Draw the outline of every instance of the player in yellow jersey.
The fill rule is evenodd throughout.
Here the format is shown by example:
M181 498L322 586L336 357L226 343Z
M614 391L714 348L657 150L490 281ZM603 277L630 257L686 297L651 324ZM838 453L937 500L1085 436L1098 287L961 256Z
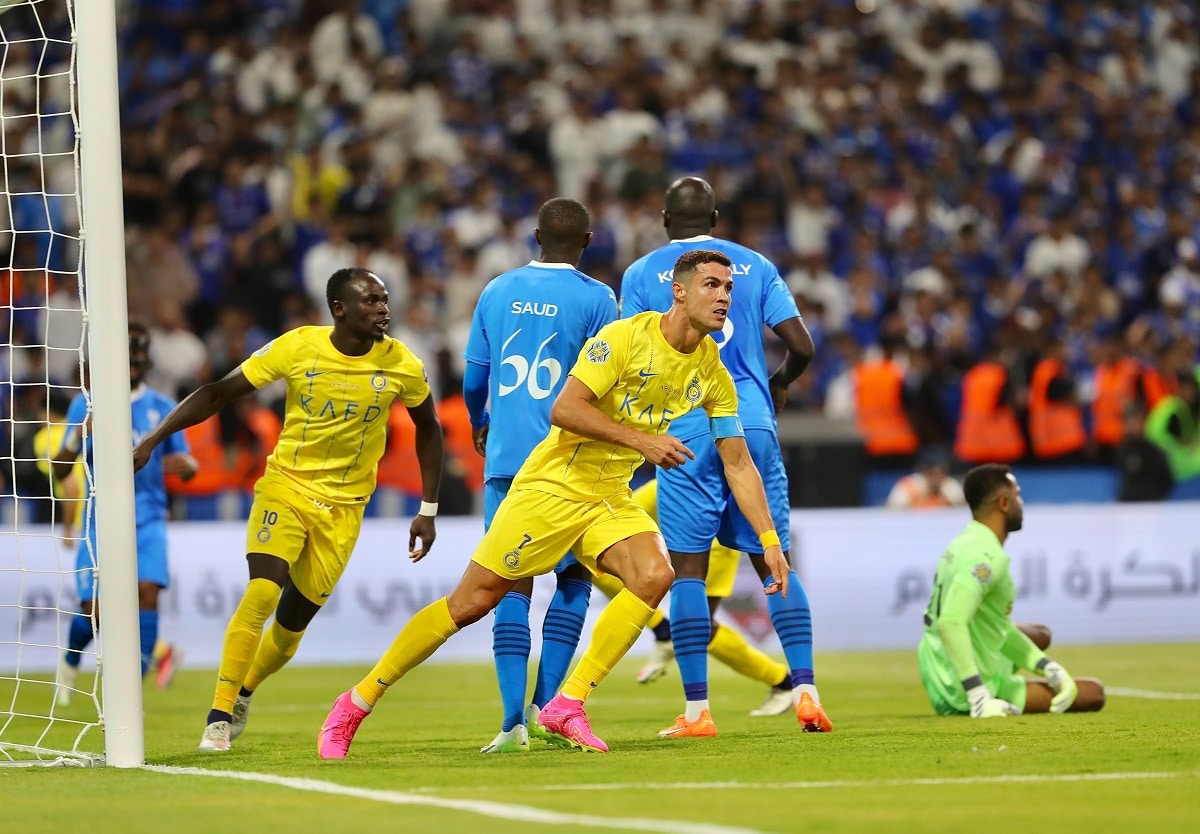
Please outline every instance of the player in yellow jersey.
M521 578L550 572L568 549L590 570L616 575L626 586L605 608L595 626L590 644L561 690L541 711L537 723L560 743L604 753L609 747L592 733L583 703L632 645L674 580L668 555L655 521L633 501L629 484L635 469L645 460L661 468L681 467L694 457L667 429L674 418L698 407L705 410L732 491L761 541L773 578L764 591L787 595L787 568L759 475L750 457L737 416L737 392L709 334L721 329L727 317L733 285L729 258L718 252L694 249L677 260L672 275L673 306L665 313L650 312L609 324L585 344L551 412L551 430L524 462L457 588L413 616L377 664L356 686L338 697L318 736L318 753L324 759L344 759L359 726L389 688L460 629L483 618Z
M740 674L766 684L771 688L763 704L749 713L755 717L781 715L793 711L792 683L789 669L750 644L735 628L714 621L712 635L708 647L709 654ZM705 582L710 611L714 614L721 601L732 595L741 553L713 541ZM663 675L674 658L668 622L662 610L656 608L647 626L656 635L652 656L638 673L638 683L648 683ZM657 519L657 480L651 480L634 491L633 500L652 517ZM621 589L621 582L612 576L604 574L594 577L594 585L612 599Z
M421 470L424 501L410 528L410 560L419 561L433 545L444 439L422 363L403 343L388 336L389 312L387 289L378 276L362 268L346 268L333 273L327 284L327 299L334 321L333 327L304 326L288 332L261 348L223 379L200 387L183 401L134 448L134 468L143 467L155 446L168 435L205 420L228 404L279 378L287 381L287 407L279 440L256 487L247 527L248 586L227 627L214 697L199 750L224 751L245 727L251 696L265 678L282 668L294 654L308 624L332 592L349 559L360 530L364 509L375 487L377 465L385 447L389 408L397 398L407 407L416 427L416 450ZM264 636L265 622L274 614L274 623Z

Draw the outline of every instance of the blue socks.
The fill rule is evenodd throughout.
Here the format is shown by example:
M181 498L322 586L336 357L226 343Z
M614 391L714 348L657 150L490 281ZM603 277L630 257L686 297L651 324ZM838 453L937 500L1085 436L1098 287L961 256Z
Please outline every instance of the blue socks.
M683 684L686 701L699 701L707 699L707 653L712 634L710 615L704 579L695 578L675 579L671 587L670 622L675 655Z
M814 683L812 624L808 599L795 571L789 572L788 595L786 599L777 593L768 597L768 611L783 648L790 671L793 686ZM763 586L770 584L770 579Z
M92 641L94 636L91 618L79 613L72 617L68 631L65 659L68 666L77 667L81 664L81 653ZM158 639L159 623L159 612L155 610L139 610L139 620L141 667L141 674L145 675L153 660L153 652Z
M79 667L81 660L81 652L91 643L93 636L92 619L80 612L72 616L68 630L67 649L65 656L66 663L73 667Z
M157 642L159 627L159 612L155 610L139 610L140 647L141 657L141 672L144 677L152 663L154 649Z
M585 579L564 579L560 577L543 625L541 655L532 702L540 709L553 698L565 679L581 636L590 599L592 584Z
M529 622L530 599L520 594L512 592L506 594L496 608L493 630L493 645L494 659L505 718L502 729L507 732L523 721L523 715L531 640Z

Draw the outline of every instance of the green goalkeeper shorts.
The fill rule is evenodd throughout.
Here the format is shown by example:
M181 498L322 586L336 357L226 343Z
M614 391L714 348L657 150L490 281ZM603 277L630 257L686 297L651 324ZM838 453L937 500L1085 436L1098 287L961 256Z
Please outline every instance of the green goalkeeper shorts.
M918 652L918 663L922 681L934 710L940 715L962 715L970 712L965 690L947 658L934 651L923 640ZM1014 672L1009 674L998 674L983 680L992 696L1009 702L1023 711L1025 706L1027 689L1026 678Z

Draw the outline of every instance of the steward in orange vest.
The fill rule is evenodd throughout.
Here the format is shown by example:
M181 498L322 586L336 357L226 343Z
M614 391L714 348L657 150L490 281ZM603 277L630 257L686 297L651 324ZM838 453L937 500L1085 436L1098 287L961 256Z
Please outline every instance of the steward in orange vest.
M170 495L208 497L237 487L236 475L231 466L223 440L219 415L214 414L206 420L184 429L183 433L189 445L191 453L199 465L197 473L188 481L181 480L178 476L165 475L165 485Z
M241 423L235 441L236 457L234 467L239 488L246 494L253 494L255 484L263 476L267 459L273 451L278 441L282 426L280 419L274 411L249 397L235 403Z
M883 358L862 361L852 371L856 408L856 428L863 439L867 453L872 456L889 456L912 455L918 448L918 439L903 403L904 370L888 351Z
M1126 410L1137 400L1141 366L1135 357L1122 354L1122 343L1119 336L1110 336L1102 342L1100 360L1095 369L1094 383L1095 395L1091 406L1092 422L1092 436L1097 446L1112 450L1124 439Z
M1087 435L1084 427L1082 411L1076 400L1074 383L1064 363L1065 347L1061 342L1053 342L1049 348L1048 354L1037 363L1031 378L1029 397L1029 432L1033 454L1040 459L1054 459L1081 452L1087 446Z
M1016 416L1007 370L998 360L994 349L989 357L972 367L964 376L962 384L962 403L954 448L956 457L965 463L976 464L989 462L1006 463L1015 461L1024 456L1026 449L1025 440Z
M397 401L392 407L389 414L387 443L385 452L378 464L377 483L379 487L396 490L407 496L418 498L422 496L422 481L419 461L415 448L415 426L404 405Z
M461 474L467 486L473 494L480 492L484 484L484 468L485 460L475 448L469 413L461 393L454 393L437 403L437 412L444 430L446 452L450 454L461 468Z

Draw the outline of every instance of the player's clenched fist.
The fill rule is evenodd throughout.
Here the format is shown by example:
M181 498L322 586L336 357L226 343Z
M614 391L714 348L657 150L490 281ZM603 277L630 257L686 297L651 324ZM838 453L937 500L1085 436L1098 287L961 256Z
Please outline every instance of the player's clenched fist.
M646 460L658 467L665 469L672 469L682 465L689 459L694 459L695 455L677 438L668 434L660 435L646 435L643 444L642 453Z

